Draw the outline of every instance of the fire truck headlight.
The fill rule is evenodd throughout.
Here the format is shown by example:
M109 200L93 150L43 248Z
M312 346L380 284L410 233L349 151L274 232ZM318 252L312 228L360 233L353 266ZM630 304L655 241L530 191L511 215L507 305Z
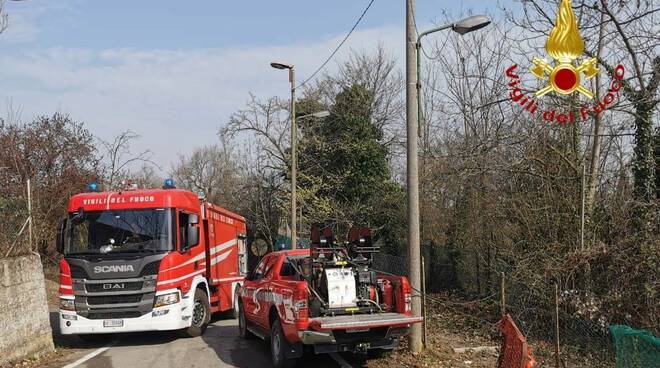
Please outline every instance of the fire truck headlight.
M61 315L64 320L68 320L71 321L71 320L75 321L77 320L77 316L76 315L66 314L62 313Z
M156 296L156 298L154 304L154 308L156 308L173 304L178 303L180 299L179 298L179 293L177 292L172 292L174 293L170 293Z
M71 311L75 311L75 307L74 300L72 299L66 299L60 298L59 308L62 310Z

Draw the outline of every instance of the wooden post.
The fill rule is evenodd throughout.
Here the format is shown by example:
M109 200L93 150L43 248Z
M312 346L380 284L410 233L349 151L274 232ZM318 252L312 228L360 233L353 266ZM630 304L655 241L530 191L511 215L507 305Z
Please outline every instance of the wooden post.
M33 220L32 213L31 190L31 184L30 179L27 179L27 195L28 213L28 217L29 243L29 247L30 251L33 251Z
M560 368L560 346L559 323L559 298L558 285L556 282L554 286L555 302L555 364L556 368Z
M422 268L421 266L422 286L422 306L423 326L423 347L426 348L427 346L427 324L426 301L426 295L425 286L426 282L425 275L425 257L421 255Z
M505 273L501 271L501 314L503 318L506 314L506 305L505 286Z
M582 182L581 187L582 194L581 203L581 223L580 242L580 246L582 251L586 250L585 249L585 184L586 166L584 160L582 160L583 162Z

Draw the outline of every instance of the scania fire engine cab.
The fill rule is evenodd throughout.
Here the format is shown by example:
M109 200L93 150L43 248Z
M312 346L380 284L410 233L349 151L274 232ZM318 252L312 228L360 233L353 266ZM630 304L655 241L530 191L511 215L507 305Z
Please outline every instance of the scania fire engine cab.
M247 257L245 243L245 218L212 204L201 201L194 193L176 188L171 180L167 180L162 189L98 192L95 185L90 185L90 192L75 195L69 201L68 216L61 221L57 241L58 251L64 255L60 263L60 290L59 322L63 334L77 334L84 338L88 335L135 331L178 330L191 337L204 333L212 313L233 310L236 304L234 300L235 290L242 284L247 271Z

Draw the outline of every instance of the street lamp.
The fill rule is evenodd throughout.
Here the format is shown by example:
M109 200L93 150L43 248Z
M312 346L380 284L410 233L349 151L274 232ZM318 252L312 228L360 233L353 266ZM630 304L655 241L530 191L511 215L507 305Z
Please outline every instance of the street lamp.
M485 16L474 16L466 18L458 22L447 24L416 35L415 16L415 0L406 0L406 78L407 84L406 89L407 179L408 225L408 254L409 280L412 288L418 292L422 289L421 268L419 193L418 146L420 103L421 84L420 79L420 57L421 39L428 34L450 28L461 35L484 27L490 23L490 19ZM416 324L412 324L409 338L409 345L411 352L416 353L422 351L422 327ZM412 312L414 316L422 316L422 306L420 298L412 298Z
M330 116L330 112L326 110L322 110L324 111L320 111L308 114L302 115L297 117L298 120L300 120L312 117L315 118L322 118Z
M291 245L292 249L296 249L297 245L296 224L296 169L297 166L296 161L297 130L296 123L295 102L296 104L295 91L295 77L294 66L289 64L277 62L270 63L272 68L283 70L288 70L289 74L289 81L291 85L291 106L290 110L291 120L291 189Z
M463 35L482 28L492 23L489 17L485 15L474 15L476 16L471 16L454 23L450 23L426 31L419 34L416 44L417 80L416 89L417 87L417 101L418 117L422 117L421 108L421 84L420 59L421 39L427 35L450 28L457 33Z

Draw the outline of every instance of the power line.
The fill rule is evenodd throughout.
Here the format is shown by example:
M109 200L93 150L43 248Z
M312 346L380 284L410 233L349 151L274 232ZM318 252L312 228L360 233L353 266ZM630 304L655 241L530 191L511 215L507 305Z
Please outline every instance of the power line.
M374 2L376 0L371 0L351 29L348 33L326 60L316 69L312 75L311 75L295 88L298 88L304 85L317 75L327 64L334 56L344 44L348 39L359 24L363 18Z

